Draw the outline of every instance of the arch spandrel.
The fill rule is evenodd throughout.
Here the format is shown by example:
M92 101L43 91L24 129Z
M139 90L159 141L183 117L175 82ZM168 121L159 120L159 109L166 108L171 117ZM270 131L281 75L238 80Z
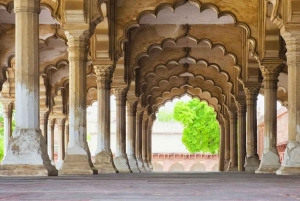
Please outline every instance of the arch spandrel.
M152 108L156 109L152 111L155 112L156 112L158 108L159 108L167 102L174 99L174 98L178 98L186 94L192 97L193 98L198 98L202 101L204 101L210 106L214 109L214 111L218 113L220 110L222 106L219 104L218 105L218 101L216 98L209 96L211 95L207 92L201 92L203 91L199 88L183 87L179 88L173 88L171 91L163 93L162 96L157 98L154 106L153 104Z
M235 20L236 24L243 24L246 28L250 36L250 29L251 31L252 37L257 38L257 31L258 15L257 17L258 2L254 0L240 2L239 0L220 1L218 0L202 0L201 2L197 1L192 1L194 5L198 5L200 11L207 9L213 9L217 12L219 17L226 15L231 15ZM167 0L163 2L154 0L152 0L137 4L136 2L122 1L117 6L117 12L121 15L118 15L117 22L118 22L117 29L117 38L120 44L127 37L125 32L131 27L139 27L138 23L141 16L146 13L151 13L156 16L162 8L169 7L174 10L180 5L184 4L186 1L171 0ZM245 12L246 9L249 12Z
M173 44L174 43L185 35L185 31L181 25L155 25L151 26L142 27L133 31L134 35L131 45L131 64L133 65L137 56L141 52L146 52L148 47L149 47L153 44L161 44L161 47L165 47L168 46L170 40L174 40ZM213 28L209 27L210 25L192 25L190 32L189 30L190 35L196 38L208 38L214 44L221 44L225 46L228 52L234 52L239 62L242 61L243 54L241 50L243 46L242 40L247 40L243 36L243 30L242 28L231 25L214 26ZM220 38L220 33L227 33L223 34Z

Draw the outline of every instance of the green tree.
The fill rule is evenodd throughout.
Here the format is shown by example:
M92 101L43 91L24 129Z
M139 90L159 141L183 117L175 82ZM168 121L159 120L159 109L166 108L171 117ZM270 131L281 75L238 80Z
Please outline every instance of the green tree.
M197 152L210 153L217 153L219 149L219 139L220 131L218 123L216 120L216 115L211 107L204 102L202 102L198 99L193 99L187 102L180 101L175 105L174 112L174 119L182 124L184 128L182 139L183 144L185 145L189 152L193 153Z
M170 111L165 109L161 109L157 114L157 120L160 122L170 122L174 121L173 112L174 111Z

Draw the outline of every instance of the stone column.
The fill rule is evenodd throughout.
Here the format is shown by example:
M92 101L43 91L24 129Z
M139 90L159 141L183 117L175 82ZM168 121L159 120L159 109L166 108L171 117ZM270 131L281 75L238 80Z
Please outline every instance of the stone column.
M224 139L225 143L224 149L225 147L224 160L224 171L228 171L229 170L230 154L230 124L229 117L225 117L224 123L225 135Z
M129 165L128 160L126 153L126 123L125 125L126 119L125 107L126 105L126 93L125 89L121 88L116 88L115 87L114 92L116 99L116 148L116 152L114 162L117 169L120 173L127 173L131 172Z
M225 129L223 120L221 121L219 121L220 131L220 142L219 159L219 171L224 171L225 157Z
M14 0L14 7L16 22L15 30L16 35L15 52L16 56L15 59L16 63L15 92L16 124L15 131L9 143L6 155L2 162L2 165L0 169L0 175L37 176L57 175L57 171L51 163L47 154L46 142L41 133L39 118L39 23L40 1L34 0ZM18 151L15 150L17 146Z
M97 88L98 110L97 123L98 127L97 132L97 146L95 160L94 164L96 169L98 169L98 173L116 173L117 171L116 167L115 167L111 150L110 145L110 93L111 83L112 65L95 65L94 68L97 78Z
M56 164L56 168L59 169L60 169L61 166L65 157L65 152L64 133L65 127L64 129L65 123L65 119L63 118L56 118L55 123L55 127L58 133L58 156Z
M138 169L137 161L135 153L136 135L136 113L137 101L132 101L134 102L127 102L127 117L128 125L127 130L128 128L127 137L127 153L130 169L134 172L140 172L139 167Z
M144 120L143 118L142 127L142 158L144 167L147 173L148 172L150 171L147 164L148 163L147 158L147 142L148 122L149 120L148 119ZM145 117L146 116L142 117L145 118Z
M245 170L244 166L246 154L246 104L244 99L238 99L236 105L237 103L238 115L238 171L240 171L240 172Z
M258 154L257 153L257 97L259 92L260 86L261 85L257 86L245 87L246 100L247 112L247 147L247 151L245 165L245 171L248 172L255 172L258 168L260 163Z
M277 85L279 73L281 72L283 66L280 61L274 61L267 61L261 62L260 68L262 72L263 77L264 93L264 135L264 148L262 156L260 165L256 173L275 173L279 169L280 165L280 160L277 149Z
M238 170L237 165L238 167L237 158L237 117L236 106L231 106L229 115L230 117L230 164L229 171L236 171Z
M282 35L286 43L287 52L286 54L287 58L288 72L288 116L289 120L288 127L288 143L284 155L284 159L279 170L277 170L276 174L287 175L300 175L300 131L299 127L300 117L300 81L299 77L300 73L300 31L289 30L288 32L282 33Z
M54 163L54 130L55 126L54 128L55 119L51 118L49 118L48 121L48 129L47 134L48 132L47 139L47 150L49 157L50 160L53 165Z
M65 126L64 129L65 127L64 136L64 140L65 154L68 148L69 138L69 122L67 118L65 122Z
M68 41L69 79L69 89L70 93L69 98L69 141L65 159L59 172L60 175L79 174L97 174L97 170L93 167L86 138L86 60L88 50L87 47L89 43L89 24L65 24L64 28Z
M143 111L139 110L137 110L136 121L136 151L137 163L138 167L141 172L146 172L143 162L142 155L142 127Z
M3 100L1 101L3 109L4 127L4 158L6 155L9 143L10 137L11 139L12 131L12 112L13 102L11 101L3 101Z
M43 109L45 110L40 109L40 126L41 132L45 139L47 139L47 131L48 127L47 124L48 120L48 116L49 112L48 109Z
M152 162L152 131L153 123L153 119L151 119L153 118L149 119L148 123L147 140L147 165L150 173L151 172L153 171L153 166L151 160Z

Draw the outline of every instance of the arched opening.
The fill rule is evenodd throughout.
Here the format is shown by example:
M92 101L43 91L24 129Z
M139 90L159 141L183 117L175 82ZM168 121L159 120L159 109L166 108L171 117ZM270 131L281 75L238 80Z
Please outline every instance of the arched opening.
M186 135L183 135L184 128L183 124L174 119L174 106L178 107L182 103L187 103L193 100L190 96L184 95L179 98L174 98L173 100L166 103L160 108L156 114L156 119L154 122L152 130L152 160L153 164L161 164L163 171L210 171L211 164L218 163L219 158L217 149L213 153L209 153L209 151L192 151L191 147L190 142L184 142ZM205 150L203 145L208 143L198 139L198 141L192 142L197 144L195 147L202 142L204 143L200 149L198 147L194 149ZM154 167L154 171L161 171L161 169L157 170ZM219 146L219 142L217 141L216 145ZM216 119L213 120L217 123ZM219 136L219 130L217 134ZM199 164L202 165L200 168Z

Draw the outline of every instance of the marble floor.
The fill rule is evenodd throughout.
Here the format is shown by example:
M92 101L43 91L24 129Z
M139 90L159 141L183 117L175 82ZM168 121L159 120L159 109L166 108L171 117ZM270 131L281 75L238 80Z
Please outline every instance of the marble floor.
M223 200L246 200L261 201L259 200L281 201L300 200L300 176L283 176L240 173L231 172L227 173L142 173L120 174L113 174L81 176L38 177L0 177L0 201L23 200L40 200L44 201L63 200L71 201L108 200L144 200L183 201L214 200L218 201Z

